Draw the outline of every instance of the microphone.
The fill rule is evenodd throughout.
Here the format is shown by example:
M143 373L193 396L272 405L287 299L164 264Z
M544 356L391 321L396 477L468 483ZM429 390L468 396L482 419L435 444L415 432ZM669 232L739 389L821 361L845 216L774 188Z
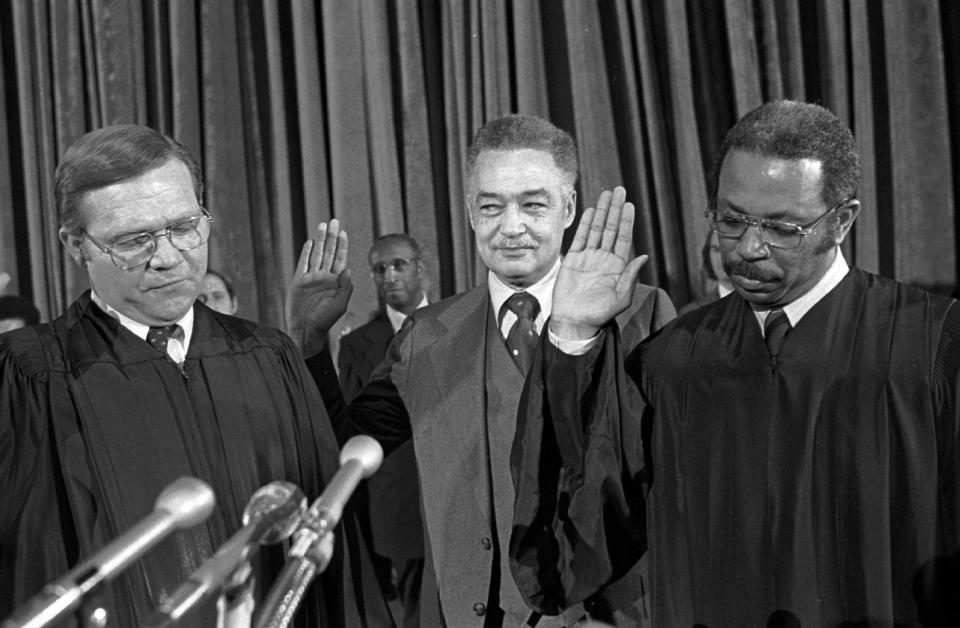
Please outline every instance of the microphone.
M287 555L288 559L263 605L263 609L256 623L257 628L285 626L290 622L307 588L315 576L325 569L332 553L332 544L322 542L339 522L345 505L361 480L370 477L379 467L383 459L383 450L376 440L368 436L358 435L349 439L342 449L339 460L341 466L322 493L303 517L299 528L294 534L294 541Z
M262 487L254 493L244 511L242 521L245 526L220 547L217 552L197 568L182 585L173 592L142 625L147 628L158 628L178 622L191 610L224 585L238 569L253 557L262 545L276 543L289 537L294 532L307 508L306 495L295 485L289 482L275 481Z
M212 489L204 481L191 477L182 477L168 485L158 496L152 513L55 582L48 585L3 623L3 628L39 628L62 620L79 607L88 593L104 582L111 580L174 530L193 527L207 518L213 510L216 500Z

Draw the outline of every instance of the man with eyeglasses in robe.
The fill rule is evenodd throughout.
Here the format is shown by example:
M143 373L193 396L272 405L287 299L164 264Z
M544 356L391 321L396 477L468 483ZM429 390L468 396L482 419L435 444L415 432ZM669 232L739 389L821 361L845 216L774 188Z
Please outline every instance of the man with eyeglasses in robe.
M423 530L420 512L420 494L412 441L408 441L385 457L378 471L366 481L366 494L354 496L354 501L367 500L363 505L357 504L361 517L368 516L375 564L384 593L396 595L403 609L402 625L413 628L421 625L419 614L420 587L424 565ZM373 371L386 355L388 346L405 321L415 310L428 304L425 286L425 269L419 245L413 237L403 233L392 233L378 237L369 250L368 261L381 306L370 321L342 337L337 360L342 393L347 404L353 400L368 381ZM395 582L390 572L395 571Z
M102 599L110 626L137 626L199 566L242 526L241 515L252 494L262 486L281 479L296 484L313 500L338 467L338 448L320 397L293 342L281 332L211 310L196 299L206 270L212 217L202 204L203 188L198 162L178 143L147 127L124 125L95 130L79 138L67 150L56 172L56 192L61 224L60 237L68 254L85 270L91 287L52 323L14 331L0 337L0 609L0 618L152 512L158 493L180 476L195 476L212 486L218 504L206 521L190 529L175 532L103 588ZM331 565L301 607L300 625L368 625L347 574L341 542ZM254 565L259 600L284 562L280 549L265 548ZM177 624L184 626L212 626L216 623L214 599ZM371 577L366 602L374 607L376 586ZM390 625L381 597L381 624Z
M550 332L565 340L591 340L585 351L566 351L552 343L541 344L543 364L527 382L527 401L517 435L518 503L531 499L538 507L516 512L513 573L535 607L588 595L649 551L653 626L846 626L957 625L957 584L960 541L960 388L960 310L955 302L849 266L840 248L859 213L860 156L849 128L823 106L776 100L747 113L727 135L716 162L707 219L718 236L722 261L735 293L678 318L624 359L619 355L618 330L608 322L628 302L638 264L631 260L628 211L595 214L593 228L626 238L577 235L559 273Z

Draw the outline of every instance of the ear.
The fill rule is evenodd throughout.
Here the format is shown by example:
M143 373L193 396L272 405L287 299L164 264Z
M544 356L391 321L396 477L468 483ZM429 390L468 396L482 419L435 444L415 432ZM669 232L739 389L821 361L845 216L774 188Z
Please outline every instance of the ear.
M67 252L79 266L84 267L87 260L83 248L84 238L72 233L61 227L59 231L59 237Z
M576 190L572 190L564 202L564 229L568 228L573 223L576 216L576 201L577 195Z
M860 204L858 200L851 200L845 205L839 208L835 212L835 217L830 220L831 234L837 246L843 242L853 225L860 212Z
M469 198L466 199L466 204L468 219L471 229L475 231L476 229L473 211Z

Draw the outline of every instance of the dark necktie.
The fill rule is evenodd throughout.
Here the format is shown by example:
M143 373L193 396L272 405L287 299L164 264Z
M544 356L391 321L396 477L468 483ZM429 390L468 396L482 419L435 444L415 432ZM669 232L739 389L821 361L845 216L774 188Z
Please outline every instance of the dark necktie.
M536 297L526 292L516 292L503 305L517 316L517 320L510 329L506 338L506 344L511 356L522 372L526 374L532 361L538 338L535 325L535 321L540 309L540 305ZM502 309L501 319L504 312Z
M774 309L769 312L764 324L764 337L766 345L770 354L775 357L779 355L786 333L792 328L788 318L782 309Z
M153 346L163 353L167 354L167 345L170 338L175 338L182 341L184 335L180 325L173 325L157 327L150 327L147 337L147 341Z

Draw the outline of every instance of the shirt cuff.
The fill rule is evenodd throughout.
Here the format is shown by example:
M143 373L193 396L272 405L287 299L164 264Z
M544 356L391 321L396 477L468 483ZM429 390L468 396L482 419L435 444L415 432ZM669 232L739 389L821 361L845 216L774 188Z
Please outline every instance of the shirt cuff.
M574 356L579 356L585 354L598 343L601 334L599 332L590 339L582 340L573 340L560 338L550 329L548 323L547 328L549 341L563 353Z

